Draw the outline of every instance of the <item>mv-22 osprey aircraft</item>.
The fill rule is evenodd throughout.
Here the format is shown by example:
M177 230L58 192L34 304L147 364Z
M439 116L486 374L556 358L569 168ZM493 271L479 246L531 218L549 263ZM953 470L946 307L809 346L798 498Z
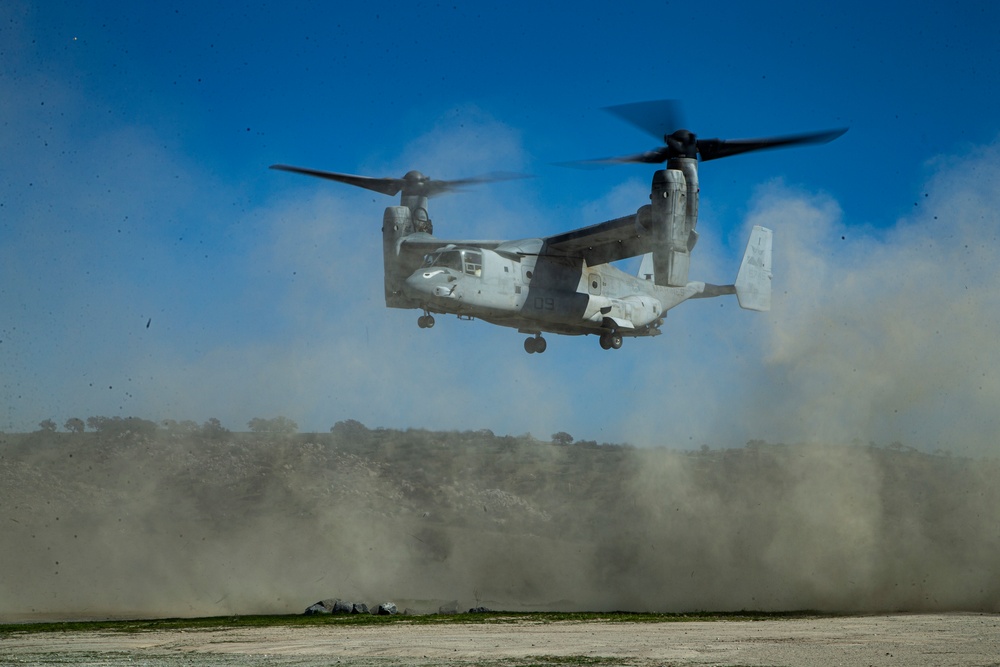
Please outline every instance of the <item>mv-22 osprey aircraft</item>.
M603 349L620 349L624 337L657 336L667 311L690 299L735 294L741 308L758 311L770 310L772 230L755 225L733 285L713 285L688 279L691 253L698 239L697 224L699 196L698 163L751 151L811 143L825 143L839 137L846 129L767 138L736 140L700 139L680 126L678 104L671 99L610 107L606 109L664 141L664 145L644 153L575 163L580 166L635 162L666 165L653 175L649 202L630 215L552 236L503 241L442 240L434 236L427 199L472 184L520 177L509 173L446 181L431 179L414 170L399 178L376 178L279 165L271 168L337 181L392 196L400 194L400 205L386 207L383 218L384 289L387 307L423 310L417 324L422 328L434 327L434 314L454 314L463 319L478 319L529 334L523 345L528 353L543 353L548 345L541 334L597 335ZM637 277L626 273L609 262L643 255Z

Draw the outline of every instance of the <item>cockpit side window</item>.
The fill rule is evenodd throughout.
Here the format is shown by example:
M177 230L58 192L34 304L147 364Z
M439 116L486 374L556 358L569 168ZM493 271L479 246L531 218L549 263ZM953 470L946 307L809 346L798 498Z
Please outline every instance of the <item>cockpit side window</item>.
M447 250L436 252L425 256L424 266L429 267L434 266L453 269L457 271L463 271L463 265L461 252L457 250Z
M464 268L465 273L474 276L481 276L482 272L482 255L479 251L463 250Z
M450 269L477 277L482 274L482 253L475 250L444 250L426 255L424 259L424 268L432 266Z

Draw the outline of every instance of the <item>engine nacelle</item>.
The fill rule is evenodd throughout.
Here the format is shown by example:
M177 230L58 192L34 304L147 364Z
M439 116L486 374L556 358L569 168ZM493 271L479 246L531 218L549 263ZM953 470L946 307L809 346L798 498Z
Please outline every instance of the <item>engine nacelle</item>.
M383 217L383 229L384 284L386 307L413 308L413 304L403 296L403 286L406 279L416 267L404 267L399 256L400 240L415 232L411 210L405 206L392 206L386 208Z
M637 233L653 235L654 283L663 286L683 286L687 284L690 261L690 253L697 241L696 227L698 211L698 193L697 160L690 158L675 158L668 161L667 169L654 172L650 197L651 203L638 209L636 217Z

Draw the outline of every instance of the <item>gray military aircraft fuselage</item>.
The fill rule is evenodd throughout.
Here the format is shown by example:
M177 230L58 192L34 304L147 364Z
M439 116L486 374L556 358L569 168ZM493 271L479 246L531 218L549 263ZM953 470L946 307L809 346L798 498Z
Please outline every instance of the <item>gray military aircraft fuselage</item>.
M580 259L547 255L541 252L542 238L499 244L495 247L448 245L427 255L423 266L412 273L403 284L402 298L426 312L448 313L509 327L535 336L524 341L528 352L543 352L546 344L541 332L570 335L597 334L604 349L621 348L623 336L656 336L668 310L691 298L731 293L730 289L692 281L682 286L658 286L649 278L630 275L609 264L590 266ZM768 231L758 227L760 244L758 281L759 301L749 306L758 310L765 309L770 277ZM426 314L417 320L422 327L433 326L432 315Z
M384 283L386 307L423 310L417 325L427 329L435 324L434 314L453 314L462 319L477 319L530 334L523 345L529 353L544 352L548 344L541 334L596 335L604 349L620 349L624 337L657 336L669 310L690 299L736 294L741 308L765 312L771 305L772 230L754 226L734 284L718 285L689 280L690 257L698 239L697 224L699 195L698 162L765 148L831 141L846 130L764 139L725 141L716 139L700 140L684 129L664 135L665 146L642 154L598 161L667 163L653 175L649 201L633 214L552 236L503 241L443 240L435 237L427 206L428 198L469 184L511 178L504 174L451 181L435 181L413 170L401 178L374 178L277 165L272 168L334 180L389 195L401 194L400 205L386 208L383 218ZM643 256L638 275L629 275L610 262ZM657 102L611 108L631 112Z

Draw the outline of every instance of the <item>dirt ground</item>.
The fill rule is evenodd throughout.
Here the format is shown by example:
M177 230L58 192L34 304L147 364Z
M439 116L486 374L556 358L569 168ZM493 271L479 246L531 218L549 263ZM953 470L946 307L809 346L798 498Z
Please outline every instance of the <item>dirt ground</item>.
M159 631L130 634L105 632L38 633L8 636L0 641L0 663L7 665L147 665L151 667L172 667L176 665L290 665L316 667L323 665L574 665L847 665L903 665L910 667L938 665L1000 665L1000 614L909 614L903 615L780 620L655 623L614 623L586 622L413 625L401 623L376 626L284 627L195 631Z

